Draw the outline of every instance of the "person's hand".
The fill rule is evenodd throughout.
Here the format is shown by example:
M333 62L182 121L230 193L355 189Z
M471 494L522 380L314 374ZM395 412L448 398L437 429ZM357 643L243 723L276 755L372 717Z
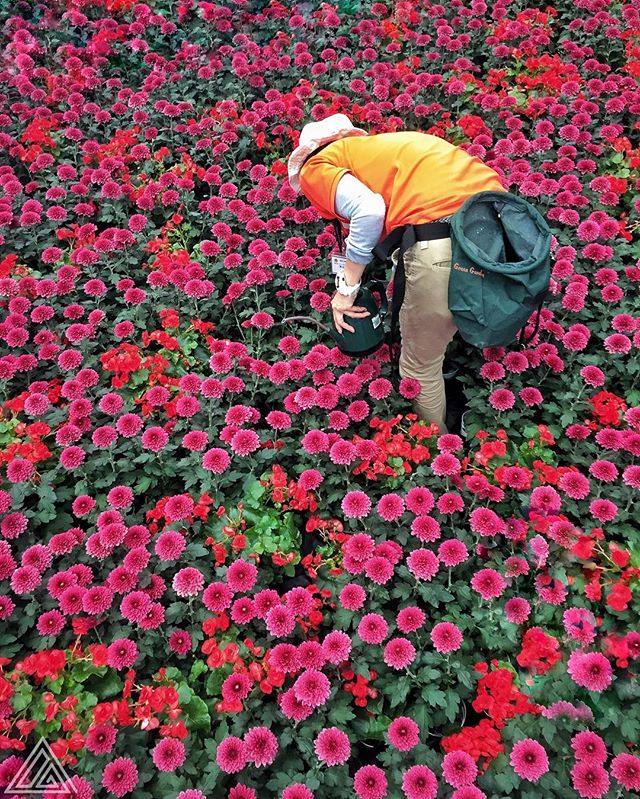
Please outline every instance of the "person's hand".
M333 297L331 302L334 324L338 332L341 333L346 330L352 333L355 332L353 327L344 321L344 317L364 318L370 315L370 312L364 307L353 305L356 295L350 296L346 296L336 292Z

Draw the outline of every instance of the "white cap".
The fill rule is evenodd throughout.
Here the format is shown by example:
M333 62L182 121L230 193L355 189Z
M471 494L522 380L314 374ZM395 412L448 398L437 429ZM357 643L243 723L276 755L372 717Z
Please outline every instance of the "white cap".
M348 136L359 136L368 135L367 131L354 127L350 120L345 114L338 113L319 121L306 124L301 131L298 146L292 153L288 161L288 170L289 182L296 192L300 192L299 175L300 170L306 158L323 145Z

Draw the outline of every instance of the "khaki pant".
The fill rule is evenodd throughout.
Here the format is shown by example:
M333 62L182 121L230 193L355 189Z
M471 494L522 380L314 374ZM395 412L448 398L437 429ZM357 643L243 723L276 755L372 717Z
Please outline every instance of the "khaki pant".
M421 392L413 402L414 412L423 420L437 424L443 434L448 431L445 425L446 407L445 389L442 368L446 348L457 330L448 307L448 286L451 267L451 238L445 238L430 241L418 242L407 250L404 256L406 283L404 300L399 313L399 320L402 342L399 366L401 376L418 380L421 386Z

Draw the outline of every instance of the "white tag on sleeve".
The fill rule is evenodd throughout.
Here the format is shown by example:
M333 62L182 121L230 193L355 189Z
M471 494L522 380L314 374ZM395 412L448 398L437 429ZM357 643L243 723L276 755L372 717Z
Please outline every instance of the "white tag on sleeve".
M341 271L345 268L346 264L346 257L341 255L333 254L332 256L331 254L332 271L334 275Z

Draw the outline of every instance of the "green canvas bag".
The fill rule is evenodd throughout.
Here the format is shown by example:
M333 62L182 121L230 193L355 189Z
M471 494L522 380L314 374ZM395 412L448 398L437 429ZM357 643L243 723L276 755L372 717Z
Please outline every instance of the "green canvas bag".
M461 336L468 342L479 348L509 345L525 327L530 316L537 308L539 312L549 290L551 232L543 217L529 202L508 192L485 191L471 196L451 218L452 263L448 293L449 307Z

